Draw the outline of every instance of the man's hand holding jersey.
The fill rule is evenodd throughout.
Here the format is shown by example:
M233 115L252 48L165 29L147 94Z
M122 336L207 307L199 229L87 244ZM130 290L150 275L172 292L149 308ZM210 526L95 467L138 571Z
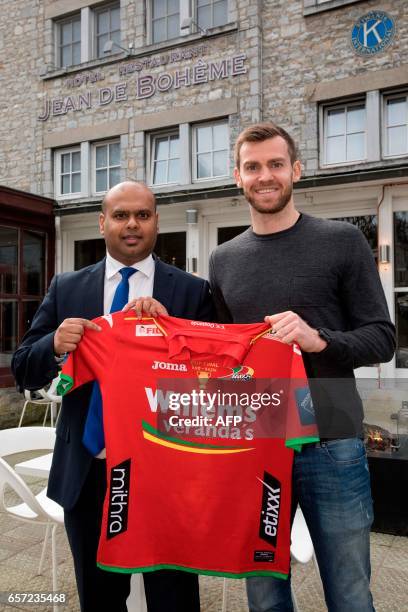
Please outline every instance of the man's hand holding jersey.
M89 320L81 318L66 318L57 329L54 336L54 353L58 356L75 350L83 335L86 328L96 331L101 331L101 327Z
M137 317L140 318L144 315L155 317L161 315L168 315L168 311L160 302L155 299L151 297L141 297L129 301L121 311L126 312L133 308Z
M271 325L272 331L281 342L288 344L297 343L301 350L308 353L312 352L317 353L322 351L326 348L328 343L320 336L318 330L311 327L298 315L291 311L287 311L273 315L266 316L264 320Z

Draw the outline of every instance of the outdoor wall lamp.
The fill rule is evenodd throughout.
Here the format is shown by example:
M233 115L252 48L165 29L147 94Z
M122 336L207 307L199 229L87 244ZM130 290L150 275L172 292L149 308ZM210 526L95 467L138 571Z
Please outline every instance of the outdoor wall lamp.
M198 24L193 18L194 17L187 17L182 20L180 28L182 29L186 29L191 27L191 25L194 25L200 33L202 33L205 37L208 33L206 29L201 28Z
M103 48L103 53L108 53L112 52L113 46L117 47L127 54L127 56L129 56L133 55L134 51L133 47L133 43L129 43L129 47L127 48L124 47L112 40L108 40L105 44Z
M379 263L384 264L386 264L390 263L390 245L386 244L381 244L383 245L379 245Z
M197 224L198 220L198 210L196 209L187 209L186 212L186 224L190 225L194 225Z

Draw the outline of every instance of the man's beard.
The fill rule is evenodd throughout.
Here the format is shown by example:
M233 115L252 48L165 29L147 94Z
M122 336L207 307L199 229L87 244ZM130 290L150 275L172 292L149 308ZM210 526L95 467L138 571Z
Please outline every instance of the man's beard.
M285 189L284 189L281 196L278 201L272 204L268 205L267 204L261 205L252 196L250 192L244 190L244 195L251 206L258 212L262 214L275 214L281 212L288 204L292 197L293 190L293 186L292 184Z

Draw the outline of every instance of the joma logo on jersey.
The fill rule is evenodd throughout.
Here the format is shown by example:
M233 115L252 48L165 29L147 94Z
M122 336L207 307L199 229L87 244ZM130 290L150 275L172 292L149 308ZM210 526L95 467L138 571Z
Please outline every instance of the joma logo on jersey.
M178 371L187 372L188 370L186 365L185 364L181 364L164 362L154 361L152 367L152 369L157 370L165 370Z
M153 336L161 336L163 335L159 328L154 325L155 324L149 325L139 324L137 325L136 326L136 336L140 337Z
M107 527L107 538L109 539L114 537L127 530L128 516L129 491L130 477L130 470L131 460L129 459L113 467L111 471L109 498L109 505Z
M257 478L263 485L262 503L260 519L260 525L259 534L260 538L267 542L271 545L276 548L280 512L281 490L281 484L276 478L264 471L264 479Z

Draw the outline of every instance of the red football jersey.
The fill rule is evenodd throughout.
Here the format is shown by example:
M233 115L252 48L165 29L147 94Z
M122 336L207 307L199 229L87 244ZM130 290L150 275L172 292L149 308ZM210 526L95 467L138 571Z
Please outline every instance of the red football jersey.
M232 577L268 575L286 578L289 570L291 486L293 448L318 439L300 349L276 341L265 323L242 325L208 323L163 316L156 319L138 319L130 313L114 313L94 320L102 327L102 332L87 330L77 348L68 358L61 375L60 390L64 393L92 380L98 380L102 394L108 482L98 554L98 565L108 571L137 572L168 568Z

